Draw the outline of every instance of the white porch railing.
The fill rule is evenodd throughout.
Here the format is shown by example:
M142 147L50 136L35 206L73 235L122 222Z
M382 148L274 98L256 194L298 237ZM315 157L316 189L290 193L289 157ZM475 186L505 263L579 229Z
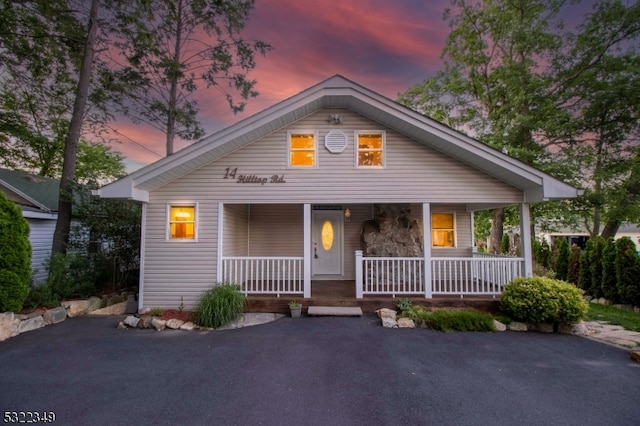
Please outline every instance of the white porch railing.
M360 298L364 295L390 295L394 297L398 295L458 295L462 297L466 295L497 295L501 294L505 284L517 277L522 276L524 259L502 256L488 256L468 258L464 257L448 258L431 258L431 275L430 288L425 288L424 258L374 257L362 257L361 252L356 253L356 297Z
M239 285L244 294L276 294L279 298L280 294L303 294L304 290L303 279L303 257L222 257L222 281Z

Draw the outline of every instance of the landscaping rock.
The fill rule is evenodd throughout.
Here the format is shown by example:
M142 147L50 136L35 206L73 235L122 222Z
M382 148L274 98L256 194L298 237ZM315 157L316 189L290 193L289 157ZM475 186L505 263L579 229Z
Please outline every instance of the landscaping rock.
M87 313L89 308L89 300L76 300L74 301L64 301L60 304L67 309L67 317L71 318L83 315Z
M409 318L400 318L397 320L397 324L398 328L415 328L415 324L413 320Z
M116 304L112 305L90 312L89 315L125 315L126 302L121 302Z
M41 316L43 315L45 311L41 309L33 311L27 314L15 314L15 319L22 321L37 317L37 316Z
M508 325L508 329L512 331L527 331L528 329L527 324L519 322L512 322Z
M89 305L87 311L87 313L100 309L101 309L101 303L102 303L100 298L93 296L88 299L88 303Z
M536 324L528 324L527 326L527 330L540 332L547 333L554 333L554 328L553 324L547 323L540 323Z
M180 326L180 330L192 331L192 330L196 329L196 325L192 322L185 322Z
M640 363L640 351L632 351L631 354L631 359L635 361Z
M61 306L56 308L48 310L43 314L43 318L46 325L55 324L61 322L65 320L67 316L67 310Z
M397 314L398 313L394 310L386 308L381 308L383 309L378 309L376 312L379 318L381 319L386 318L390 318L394 320L396 320Z
M0 341L3 341L7 339L15 336L19 334L18 329L19 321L17 321L13 312L6 312L4 313L0 313Z
M180 328L184 323L184 321L177 319L168 319L165 324L167 328L174 329L180 329Z
M386 317L382 318L381 317L382 325L385 328L398 328L398 324L396 320L392 318Z
M588 334L588 330L584 322L583 321L573 324L569 324L563 323L559 324L558 329L558 333L565 334L571 334L575 335L584 336Z
M138 328L147 329L152 327L152 321L153 317L145 316L147 317L142 317L139 323L138 324Z
M507 329L506 325L494 319L493 321L494 327L496 331L506 331Z
M120 321L117 326L117 329L121 330L125 329L129 329L128 328L123 321Z
M126 325L133 328L137 327L140 321L140 319L133 316L127 316L123 322Z
M41 328L45 326L44 320L42 316L38 316L20 322L18 326L18 333L22 333L35 330Z
M152 327L159 331L163 330L166 326L166 321L160 319L156 317L153 317L151 323Z

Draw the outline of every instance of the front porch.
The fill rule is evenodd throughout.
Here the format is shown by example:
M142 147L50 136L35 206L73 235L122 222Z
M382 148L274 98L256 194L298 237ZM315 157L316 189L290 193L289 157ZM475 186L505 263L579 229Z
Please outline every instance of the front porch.
M388 295L368 295L358 300L355 296L355 284L354 280L348 281L338 280L334 281L312 281L311 286L312 297L304 299L300 297L290 297L261 294L248 294L245 312L259 312L289 314L288 302L292 300L300 301L303 306L303 313L306 313L310 306L339 306L360 307L364 313L372 313L381 308L396 309L399 298ZM428 300L422 296L408 295L401 297L409 299L413 303L432 308L472 308L486 312L494 313L499 311L499 297L478 295L461 297L448 295L436 295Z

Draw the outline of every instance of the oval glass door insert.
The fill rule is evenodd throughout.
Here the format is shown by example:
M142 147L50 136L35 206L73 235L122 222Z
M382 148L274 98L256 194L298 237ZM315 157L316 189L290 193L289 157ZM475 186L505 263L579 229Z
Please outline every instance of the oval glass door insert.
M328 251L332 248L334 240L334 229L332 225L331 221L327 220L323 223L321 234L322 244L325 251Z

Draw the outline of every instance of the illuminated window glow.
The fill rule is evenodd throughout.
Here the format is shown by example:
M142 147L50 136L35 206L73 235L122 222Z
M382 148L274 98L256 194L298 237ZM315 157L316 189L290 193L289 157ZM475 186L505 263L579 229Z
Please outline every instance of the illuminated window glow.
M195 239L195 206L170 206L169 211L169 239Z
M323 224L321 232L321 238L323 247L325 251L329 251L332 248L334 240L334 229L331 222L327 219Z
M316 163L316 137L315 133L312 132L308 133L289 133L289 165L293 167L315 167Z
M433 213L431 217L432 231L432 247L455 247L455 238L454 215L451 213Z
M384 132L356 132L357 144L357 167L382 167L384 164Z

